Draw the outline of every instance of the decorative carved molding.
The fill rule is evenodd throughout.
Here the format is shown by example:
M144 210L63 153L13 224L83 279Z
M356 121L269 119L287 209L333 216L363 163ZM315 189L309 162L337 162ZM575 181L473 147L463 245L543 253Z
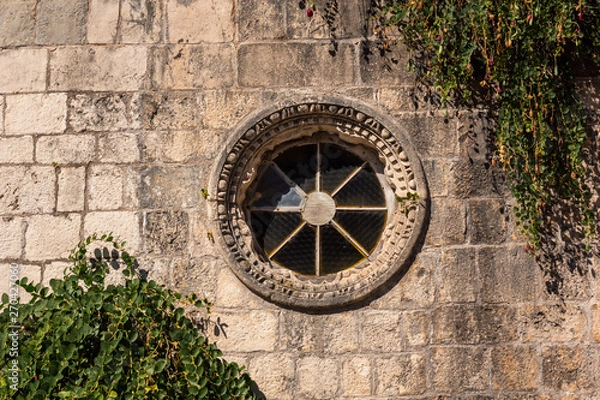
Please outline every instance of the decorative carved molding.
M337 104L333 99L327 102L315 101L285 106L251 120L240 129L219 165L216 193L218 233L231 262L231 267L240 280L252 290L266 299L291 308L322 310L346 305L363 300L411 262L415 248L424 232L429 209L428 192L424 175L415 151L393 123L374 111L361 111L353 106ZM392 201L388 216L388 222L376 251L361 264L333 275L314 277L302 276L262 258L255 249L251 230L246 222L243 207L245 193L256 172L255 167L265 154L285 142L307 139L317 131L326 132L337 140L371 149L384 167L385 182L400 202Z

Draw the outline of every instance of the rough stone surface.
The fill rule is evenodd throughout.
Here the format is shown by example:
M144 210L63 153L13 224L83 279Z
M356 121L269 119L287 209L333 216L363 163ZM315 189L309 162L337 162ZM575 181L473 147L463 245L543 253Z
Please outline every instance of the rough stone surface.
M36 215L27 219L27 228L25 236L25 259L32 261L39 261L57 259L66 259L70 251L78 242L81 219L80 214L69 214L60 216L46 215Z
M335 360L327 358L322 358L311 356L299 360L297 368L299 391L310 398L317 399L330 399L335 397L338 391L337 376L339 376L340 365Z
M67 167L61 167L58 176L58 188L57 211L62 212L79 211L83 211L85 199L85 167L75 167L71 168Z
M139 161L140 157L140 152L138 142L138 135L134 133L127 133L104 133L98 137L98 162L121 164L125 163L130 164Z
M48 53L46 49L27 49L5 50L0 50L0 93L12 93L42 91L46 89L46 71L48 59Z
M134 255L140 250L141 242L141 237L140 232L141 224L139 215L135 212L123 211L97 211L88 213L85 217L83 226L84 230L84 236L88 236L94 233L102 234L111 232L120 239L127 242L127 247Z
M41 44L61 45L68 44L80 44L85 41L86 31L86 25L88 10L88 4L75 0L39 0L37 6L36 43Z
M121 14L121 41L124 43L157 43L162 39L163 33L163 6L164 2L160 0L127 0L122 2L120 16Z
M77 132L88 131L116 131L121 130L134 129L138 127L135 112L139 104L138 96L122 93L104 93L100 94L79 94L70 98L68 103L69 113L69 126Z
M201 191L200 180L203 176L202 169L191 167L152 167L141 171L141 177L142 181L140 191L140 201L143 208L187 208L197 206L201 195Z
M442 261L437 271L437 301L444 303L468 303L477 301L479 285L479 277L476 259L476 251L472 248L453 248L445 251L442 256Z
M248 371L253 378L260 383L259 390L264 394L266 398L271 398L284 400L288 400L292 399L293 386L295 373L295 367L293 355L285 353L281 354L277 353L273 353L258 357L253 358L248 367Z
M216 344L225 351L238 352L258 352L256 351L272 352L277 347L278 331L277 316L275 312L255 310L257 311L231 312L219 311L220 319L227 325L226 330L227 337L221 336L217 339Z
M17 134L41 134L62 133L66 128L66 113L67 115L66 101L67 97L63 94L28 94L24 95L8 96L6 102L6 110L5 123L6 135Z
M144 227L144 240L146 247L146 252L152 254L179 254L186 248L188 240L189 230L189 217L185 212L167 211L154 211L146 213Z
M52 167L45 167L33 166L24 168L20 167L0 167L0 214L4 215L48 213L53 211L55 200L55 173Z
M477 347L436 347L432 349L432 383L434 388L439 391L444 392L455 393L463 391L471 391L484 390L488 384L488 367L486 366L484 349Z
M507 229L506 225L507 213L504 201L500 200L473 200L468 203L469 232L470 242L473 244L499 244L505 241Z
M557 390L590 392L594 389L594 366L593 353L588 348L577 346L557 345L559 346L550 346L542 348L542 360L543 382L544 386L550 389Z
M201 123L201 113L199 108L197 95L192 92L174 92L170 95L153 93L143 95L141 100L142 104L142 119L144 128L153 130L158 129L193 129L199 127Z
M503 248L482 248L479 252L479 259L486 261L479 263L482 282L482 297L485 302L490 303L510 303L534 300L536 279L536 268L534 260L519 247L505 247Z
M89 14L87 30L87 42L96 44L101 43L114 43L117 38L117 34L119 18L119 12L120 0L91 0L89 3Z
M418 354L409 354L411 355L400 356L392 358L383 358L376 361L376 366L378 373L378 380L375 392L379 395L393 395L397 396L401 395L420 394L424 392L426 380L425 361L422 355Z
M45 136L38 139L36 146L36 153L35 158L37 162L44 164L62 165L65 164L85 164L93 160L95 156L95 138L91 135L61 135L59 136Z
M433 246L448 245L455 245L464 243L466 238L467 225L466 204L460 200L441 198L432 201L430 222L426 239L426 243Z
M234 4L233 0L199 0L191 1L169 0L167 3L168 15L167 19L168 29L168 38L171 43L187 42L191 43L206 42L231 42L234 36L234 25L233 20ZM197 21L210 21L210 23L202 24L198 24Z
M0 10L0 47L7 47L28 45L33 43L35 32L35 16L34 12L36 3L36 0L5 0Z
M493 348L491 353L492 379L494 389L499 390L531 390L536 388L537 371L539 370L536 351L532 347L518 346L503 346Z
M0 217L0 232L2 232L2 236L0 236L0 252L6 259L17 259L21 256L24 243L24 238L25 226L23 218L8 216Z
M23 136L21 137L12 137L4 138L0 137L0 164L10 164L29 163L33 162L33 158L34 144L32 136Z

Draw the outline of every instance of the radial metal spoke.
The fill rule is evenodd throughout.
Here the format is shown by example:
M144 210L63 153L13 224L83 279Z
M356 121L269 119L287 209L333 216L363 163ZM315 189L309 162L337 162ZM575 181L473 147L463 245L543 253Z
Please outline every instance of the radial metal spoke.
M301 211L301 207L299 206L260 206L256 207L250 207L249 210L252 211L275 212L273 213L294 213L292 212L300 213Z
M321 162L321 158L320 143L317 143L317 150L316 159L317 165L316 178L315 176L316 182L315 180L316 191L319 192L321 191L321 169L322 167Z
M362 162L364 163L352 171L346 179L332 192L331 195L333 197L349 182L363 169L367 166L367 162Z
M302 223L283 240L271 253L267 255L269 259L270 259L293 238L297 235L306 224L306 221L302 221Z
M295 182L290 178L288 177L286 173L282 171L280 167L275 163L273 162L268 163L273 167L273 168L281 177L287 184L296 190L301 197L305 197L307 195L306 194L302 188Z
M331 226L332 226L349 242L361 253L362 253L364 257L368 257L369 254L367 250L359 243L342 227L334 220L331 221Z

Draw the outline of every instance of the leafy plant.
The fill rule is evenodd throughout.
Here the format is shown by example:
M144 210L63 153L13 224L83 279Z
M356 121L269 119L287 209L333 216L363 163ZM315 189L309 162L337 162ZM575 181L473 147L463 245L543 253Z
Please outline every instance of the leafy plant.
M9 295L3 294L0 317L2 327L18 326L18 357L9 353L11 346L0 347L0 398L27 399L249 399L256 398L251 390L252 380L236 363L229 363L222 359L222 354L216 346L208 342L185 314L184 306L196 307L210 311L208 301L194 296L184 298L179 294L135 275L136 260L123 249L123 245L109 235L98 237L94 235L76 247L69 257L74 263L63 280L50 280L51 289L30 283L24 277L18 284L32 296L30 302L18 305L18 316L11 322ZM123 285L108 284L106 279L110 269L120 267L125 281ZM20 370L16 385L7 372L16 358ZM95 250L91 258L87 248L96 242L111 246ZM9 342L9 331L3 330L0 335L3 344Z
M445 102L451 99L471 103L475 93L481 96L495 112L496 126L495 141L497 156L511 182L511 189L517 201L516 214L532 248L537 248L552 221L552 205L565 199L573 203L579 211L581 222L586 235L593 235L595 226L590 191L585 182L586 168L583 158L586 147L585 115L574 79L574 70L577 65L600 61L600 5L587 0L415 0L387 1L375 1L374 30L381 39L381 51L385 52L399 37L411 52L412 65L424 80L432 84Z

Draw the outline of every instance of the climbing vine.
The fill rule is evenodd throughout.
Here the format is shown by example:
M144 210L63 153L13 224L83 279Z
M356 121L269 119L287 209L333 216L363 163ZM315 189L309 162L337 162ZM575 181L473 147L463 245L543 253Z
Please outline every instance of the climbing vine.
M529 241L529 250L537 249L551 221L552 205L564 199L574 204L579 213L584 233L589 237L593 234L595 225L590 190L586 184L586 165L583 158L587 138L584 108L576 87L574 71L577 66L597 63L600 59L600 6L597 2L582 0L406 0L402 1L373 1L374 32L379 38L383 49L398 41L404 42L411 54L412 68L441 95L442 101L471 101L479 95L494 112L496 122L495 145L496 158L507 174L517 203L515 213Z

